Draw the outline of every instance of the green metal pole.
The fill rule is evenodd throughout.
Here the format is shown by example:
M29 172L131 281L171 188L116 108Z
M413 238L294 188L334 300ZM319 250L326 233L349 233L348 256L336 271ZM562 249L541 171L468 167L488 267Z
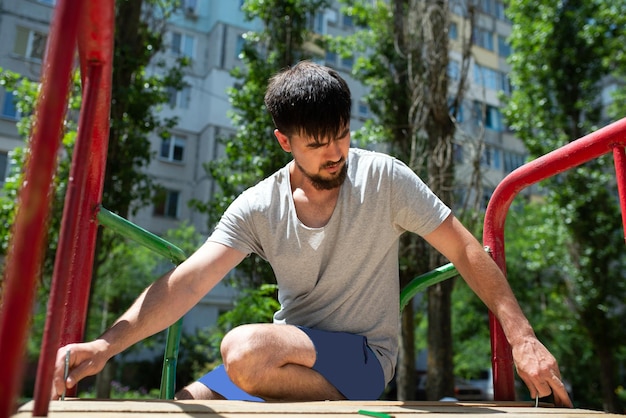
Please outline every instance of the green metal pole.
M100 207L97 216L97 218L100 224L113 230L121 235L130 239L166 257L176 264L182 263L187 257L181 249L158 236L109 211L103 207Z
M181 249L158 236L140 227L100 206L97 217L100 224L148 248L157 253L166 257L176 264L180 264L187 258L185 254ZM161 380L160 393L160 399L174 399L176 380L176 371L179 346L182 330L182 318L168 328L166 342Z
M179 350L179 346L182 332L182 318L170 326L167 331L166 345L165 349L162 372L160 387L160 399L174 399L176 384L176 373Z
M431 285L441 282L459 274L453 263L449 263L416 277L402 289L400 297L400 310L402 310L416 294L424 290Z

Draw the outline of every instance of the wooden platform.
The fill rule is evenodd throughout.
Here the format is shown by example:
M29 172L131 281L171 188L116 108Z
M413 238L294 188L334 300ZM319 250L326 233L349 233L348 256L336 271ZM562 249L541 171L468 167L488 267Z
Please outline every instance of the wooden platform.
M524 402L413 402L391 401L347 401L284 403L258 403L238 401L185 401L141 400L89 400L72 399L64 401L55 401L51 402L48 416L52 418L120 418L124 417L139 418L177 418L188 417L207 418L211 417L240 418L292 417L305 418L322 415L326 417L350 417L407 418L414 417L425 418L431 415L437 418L451 418L466 414L472 418L528 418L533 417L556 418L616 418L625 416L588 410L556 408L545 405L535 408L534 403ZM29 402L20 408L14 418L32 417L33 402Z

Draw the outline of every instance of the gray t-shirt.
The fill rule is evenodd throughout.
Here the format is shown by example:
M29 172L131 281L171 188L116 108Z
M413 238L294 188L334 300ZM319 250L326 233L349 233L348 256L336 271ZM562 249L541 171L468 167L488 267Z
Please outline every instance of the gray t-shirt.
M395 158L380 153L350 148L347 177L341 189L334 211L326 226L319 228L310 228L299 221L293 201L288 165L240 195L227 210L209 239L246 253L256 253L271 264L277 279L281 309L274 314L274 322L297 325L330 331L341 331L363 335L381 362L387 384L393 377L398 350L399 310L398 237L407 230L424 236L437 228L450 215L450 209L439 200L411 169Z

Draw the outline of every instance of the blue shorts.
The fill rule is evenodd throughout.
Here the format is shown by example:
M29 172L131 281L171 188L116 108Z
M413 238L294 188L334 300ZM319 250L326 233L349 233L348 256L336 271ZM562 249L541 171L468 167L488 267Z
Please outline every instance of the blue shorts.
M308 335L315 347L317 355L316 361L312 368L323 376L348 400L377 400L385 388L385 382L382 368L377 358L367 343L366 337L348 333L323 331L302 327L298 327ZM251 395L236 386L229 378L223 366L220 366L202 377L198 381L225 398L231 400L263 401L263 399Z

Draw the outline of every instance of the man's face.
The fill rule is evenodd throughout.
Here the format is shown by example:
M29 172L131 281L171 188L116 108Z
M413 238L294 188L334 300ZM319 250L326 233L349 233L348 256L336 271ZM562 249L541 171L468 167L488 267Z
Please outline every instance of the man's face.
M314 187L319 190L330 190L339 187L345 180L347 173L347 158L350 145L350 133L348 128L335 139L315 141L313 138L296 135L292 136L290 141L291 151L296 166L305 178L309 180Z

